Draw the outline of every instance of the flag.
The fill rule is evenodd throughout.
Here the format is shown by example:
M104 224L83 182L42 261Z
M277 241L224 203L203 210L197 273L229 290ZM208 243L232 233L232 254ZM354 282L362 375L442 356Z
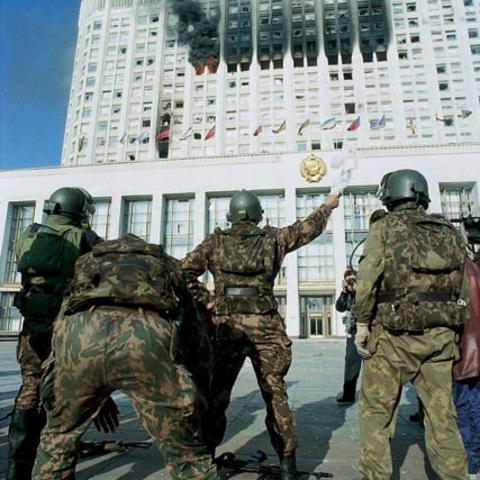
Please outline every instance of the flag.
M360 116L358 116L349 126L347 129L347 131L354 131L358 129L360 125Z
M468 109L461 109L461 115L462 119L464 119L468 117L472 114L472 111Z
M409 130L409 135L416 135L416 129L414 124L414 120L413 117L409 117L407 126Z
M125 141L127 135L126 131L119 140L119 143L123 144Z
M148 143L145 141L149 139L149 133L147 130L142 136L138 138L138 143Z
M385 128L386 124L386 119L385 115L381 115L383 116L380 119L376 120L370 120L370 128L373 130L379 130Z
M191 136L193 132L193 127L189 127L189 129L185 132L182 135L179 139L180 141L184 141L185 140Z
M320 125L320 129L323 130L330 130L335 128L336 126L336 122L335 117L333 117L331 118L326 120Z
M263 130L263 129L262 125L259 125L255 130L253 133L253 136L258 136Z
M441 122L445 123L445 119L436 114L435 115L435 120Z
M286 120L284 120L280 126L276 129L273 129L272 132L276 134L280 133L284 131L285 131L286 127Z
M78 152L81 152L83 148L85 141L85 136L82 136L80 139L78 148Z
M159 142L170 139L169 138L170 128L167 127L160 131L156 138L156 141Z
M215 134L215 124L207 133L205 136L204 140L208 140L214 136Z
M308 127L310 123L310 119L306 119L301 125L298 130L298 135L300 136L302 135L302 131L307 127Z

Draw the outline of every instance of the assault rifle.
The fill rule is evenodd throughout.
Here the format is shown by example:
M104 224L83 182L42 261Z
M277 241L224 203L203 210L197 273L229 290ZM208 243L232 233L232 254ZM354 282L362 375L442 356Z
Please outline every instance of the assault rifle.
M83 458L115 452L120 453L126 452L130 448L137 448L148 449L152 445L152 441L150 439L149 441L139 442L108 441L90 442L81 442L79 453L81 458Z

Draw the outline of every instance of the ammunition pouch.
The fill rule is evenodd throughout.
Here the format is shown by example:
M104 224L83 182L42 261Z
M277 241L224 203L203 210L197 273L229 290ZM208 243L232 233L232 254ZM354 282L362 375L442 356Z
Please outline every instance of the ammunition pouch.
M25 292L23 291L16 294L14 300L14 306L19 309L20 313L25 317L55 318L60 310L62 302L62 296L56 295L52 293L45 293L37 291L29 291Z
M396 292L380 292L378 299L377 321L389 330L400 332L414 332L419 333L424 331L424 329L438 327L448 327L452 328L464 324L468 318L469 313L467 304L462 300L452 300L450 294L446 292L417 292L400 297L397 296Z

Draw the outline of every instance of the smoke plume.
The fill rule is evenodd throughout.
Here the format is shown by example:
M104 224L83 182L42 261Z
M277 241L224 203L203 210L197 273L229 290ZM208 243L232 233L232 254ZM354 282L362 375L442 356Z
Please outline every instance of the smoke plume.
M174 14L178 15L177 33L179 42L183 45L188 45L189 49L189 61L195 68L197 74L201 75L207 68L210 73L215 73L218 67L219 59L220 47L218 35L218 28L219 14L212 18L208 18L201 6L198 0L169 0Z

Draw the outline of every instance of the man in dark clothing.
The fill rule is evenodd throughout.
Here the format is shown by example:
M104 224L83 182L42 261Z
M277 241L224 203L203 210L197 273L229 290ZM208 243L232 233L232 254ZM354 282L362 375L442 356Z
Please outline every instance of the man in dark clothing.
M9 443L8 466L6 480L30 480L41 430L45 422L45 415L40 403L39 385L43 373L42 364L51 351L51 340L54 320L60 309L63 294L69 279L73 276L74 263L79 256L91 250L92 246L102 240L91 230L82 226L95 211L92 197L84 189L65 187L55 191L45 203L44 211L48 214L44 225L34 223L23 232L17 241L15 249L18 269L21 274L22 291L16 296L15 304L25 319L19 337L17 351L17 359L21 370L22 384L16 398L9 429Z
M216 478L216 469L202 433L202 412L206 412L205 393L211 371L212 350L205 323L199 317L194 301L187 288L179 261L164 252L162 246L150 244L130 233L116 240L106 241L93 247L92 252L79 258L75 267L75 275L67 290L61 312L56 321L52 342L55 361L54 394L44 396L47 413L47 424L43 431L34 470L34 480L72 480L82 436L113 391L118 390L129 396L136 412L146 429L159 446L164 456L167 469L174 480L212 480Z
M325 203L304 219L284 228L265 227L261 228L257 225L263 219L263 210L257 195L243 189L231 198L227 219L233 226L226 230L217 229L183 259L182 265L190 282L196 281L208 269L214 277L215 291L212 313L214 333L214 369L212 385L213 412L211 416L212 428L211 437L212 447L219 445L223 438L226 428L226 412L236 379L247 356L251 360L267 410L266 425L272 444L279 456L282 480L293 480L296 476L295 452L297 445L295 420L288 404L288 397L284 380L291 363L291 342L287 335L285 325L278 312L277 303L273 295L274 281L287 254L311 242L325 230L331 211L339 205L339 195L330 195L326 198Z
M347 405L355 402L356 386L360 372L362 363L362 359L358 353L355 346L356 320L351 311L353 305L355 300L356 280L356 272L350 268L344 271L344 278L342 282L342 291L336 302L335 306L336 310L345 314L344 321L347 338L346 345L344 375L344 379L342 396L336 399L340 405Z

